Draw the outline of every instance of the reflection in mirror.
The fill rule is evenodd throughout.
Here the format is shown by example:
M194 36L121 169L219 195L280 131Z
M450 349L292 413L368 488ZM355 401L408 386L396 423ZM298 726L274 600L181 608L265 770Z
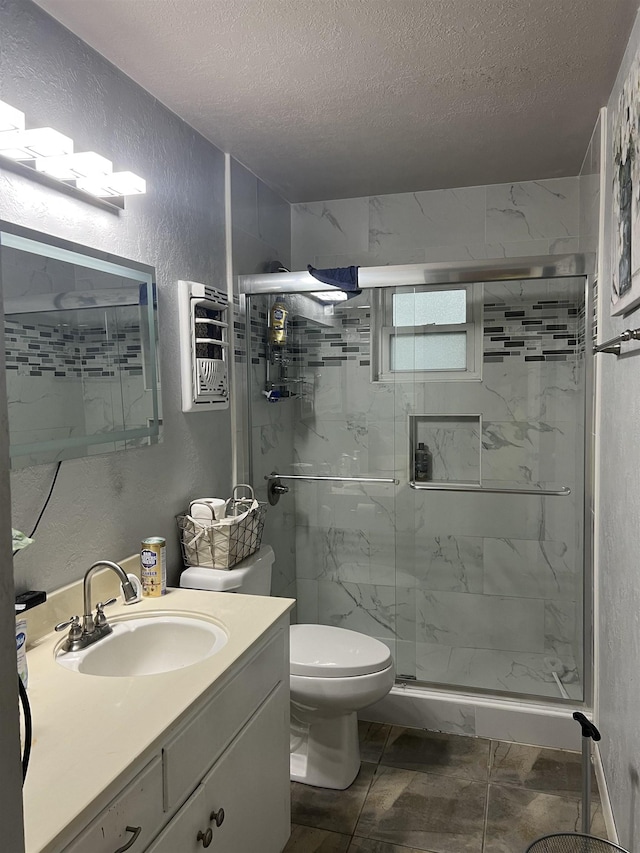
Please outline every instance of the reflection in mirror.
M4 297L6 366L11 466L15 468L148 445L160 439L160 423L157 359L157 304L153 268L1 222L0 227L0 280Z

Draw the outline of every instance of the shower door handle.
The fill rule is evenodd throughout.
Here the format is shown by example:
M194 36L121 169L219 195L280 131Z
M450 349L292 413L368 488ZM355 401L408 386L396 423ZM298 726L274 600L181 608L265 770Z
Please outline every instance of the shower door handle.
M268 500L271 505L276 505L281 495L288 492L289 488L280 482L281 479L290 480L311 481L332 482L366 484L391 484L396 485L400 482L396 478L351 477L323 475L280 475L275 471L263 478L267 481Z
M411 480L408 486L417 491L437 491L470 492L500 494L510 494L544 496L567 496L571 494L571 488L562 485L559 489L552 489L517 487L492 487L471 483L459 483L442 481L418 482Z

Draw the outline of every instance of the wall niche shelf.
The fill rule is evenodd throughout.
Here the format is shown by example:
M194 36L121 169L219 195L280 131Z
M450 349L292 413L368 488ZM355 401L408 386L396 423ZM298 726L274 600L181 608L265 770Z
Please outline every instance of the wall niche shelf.
M457 484L469 486L480 487L482 481L481 460L482 414L420 414L409 416L409 481L419 486L426 484ZM432 458L432 476L427 480L421 480L416 471L416 452L420 443L424 443Z
M481 414L422 414L409 416L409 486L416 491L449 491L546 496L569 496L572 490L565 485L541 483L530 483L524 484L499 481L482 481L481 448L483 423ZM432 477L427 480L420 480L416 471L416 451L421 441L428 448L432 456Z

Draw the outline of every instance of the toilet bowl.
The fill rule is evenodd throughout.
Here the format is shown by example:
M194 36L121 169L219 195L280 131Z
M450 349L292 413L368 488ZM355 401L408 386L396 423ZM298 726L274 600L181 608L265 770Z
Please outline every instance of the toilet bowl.
M348 788L357 776L360 766L357 720L357 712L383 698L393 686L395 673L389 649L380 641L362 634L342 628L322 625L294 625L290 627L291 749L291 780L315 786L336 789Z
M393 686L395 674L390 651L381 641L356 632L338 627L306 624L290 626L290 653L291 731L290 768L292 780L319 787L343 789L349 786L358 774L360 763L357 723L357 712L384 697ZM264 547L229 571L194 567L184 569L179 584L185 588L269 595L274 554L270 546Z

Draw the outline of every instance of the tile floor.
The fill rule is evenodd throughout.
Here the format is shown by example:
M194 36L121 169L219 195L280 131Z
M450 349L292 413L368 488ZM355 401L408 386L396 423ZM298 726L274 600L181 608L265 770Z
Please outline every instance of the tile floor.
M373 723L360 723L362 766L358 777L347 791L332 791L292 783L292 834L284 853L507 853L525 853L529 843L547 832L581 830L581 767L580 754L476 738L428 732ZM607 838L594 777L591 832Z

